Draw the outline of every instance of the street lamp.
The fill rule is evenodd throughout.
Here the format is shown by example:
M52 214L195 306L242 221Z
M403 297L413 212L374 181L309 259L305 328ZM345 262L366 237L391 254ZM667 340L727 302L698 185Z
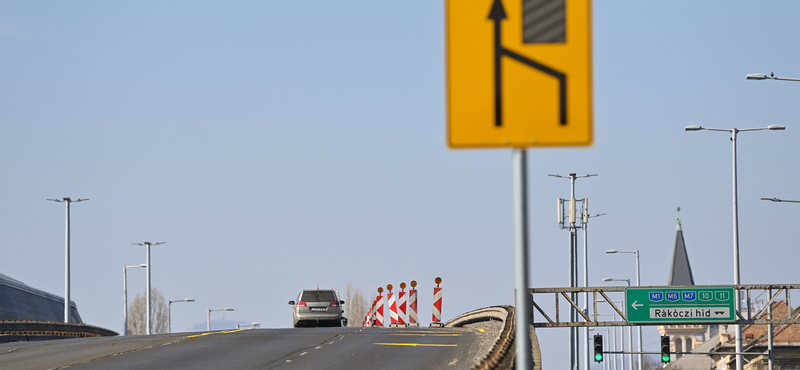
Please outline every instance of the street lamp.
M738 219L738 198L737 175L737 151L736 143L738 132L764 130L785 130L785 126L779 125L770 125L766 127L742 129L732 128L728 129L712 128L706 128L696 125L685 127L685 131L697 131L701 130L730 132L731 134L733 161L732 160L733 178L733 241L734 273L734 285L740 285L739 258L739 242ZM736 333L736 364L737 370L743 370L742 343L742 328L739 324L735 325ZM739 290L734 290L737 312L741 312L741 306Z
M800 203L800 201L794 200L786 200L775 198L760 198L760 200L765 200L775 202L787 202L796 203Z
M626 282L630 288L631 284L630 279L620 279L608 278L604 278L603 281L605 282L622 281ZM632 342L633 335L632 334L632 326L628 325L629 331L629 335L628 339L629 345L630 350L633 351ZM630 353L628 355L629 365L632 370L633 367L633 355L634 354ZM642 352L641 347L638 352Z
M640 269L639 250L631 251L627 251L607 250L606 252L607 254L626 253L635 254L636 262L636 285L640 287ZM642 334L642 330L641 326L637 326L638 344L639 352L643 352ZM643 358L641 353L637 354L638 364L638 370L642 370L642 366ZM630 282L628 284L630 287Z
M210 331L210 313L213 311L234 311L234 309L232 308L225 308L221 309L208 309L207 312L207 331Z
M751 74L746 75L746 79L749 80L764 80L768 79L775 80L796 81L800 81L800 79L792 78L775 77L773 72L772 74L772 71L769 76L762 74L759 73Z
M46 199L49 201L60 202L64 202L66 206L65 247L65 285L64 308L64 322L69 324L70 308L70 204L90 200L88 199L82 199L72 200L68 196L60 200L58 199Z
M583 204L585 212L582 212L584 241L583 248L583 261L584 287L589 287L588 270L588 223L589 219L607 215L604 213L594 215L590 215L588 209L588 199L584 199L585 204ZM589 347L587 344L584 348L584 357L585 369L588 370L591 362ZM584 305L582 308L584 313L588 315L589 292L584 292ZM589 337L589 332L588 327L584 327L584 335L586 339L586 343L588 343Z
M156 245L165 244L165 242L159 242L155 243L147 242L141 243L131 243L134 245L146 246L146 266L147 264L146 287L146 334L149 335L151 334L151 275L150 246Z
M612 357L614 370L618 370L618 365L619 359L617 351L616 326L609 328L611 331L612 351L615 352ZM624 352L624 332L622 329L619 334L621 334L620 343L621 351ZM612 316L612 321L616 321L616 313L611 313L609 314L597 314L597 316ZM624 370L624 357L622 360L622 370ZM607 302L604 300L598 300L597 303L603 302ZM619 303L622 305L621 301L617 302L616 300L615 303Z
M174 302L195 302L195 299L191 298L187 298L185 299L179 300L169 301L168 308L168 317L169 329L169 333L171 333L171 304Z
M148 266L145 264L141 264L137 265L123 266L123 282L124 304L124 317L123 336L126 336L128 331L128 320L127 287L127 268L134 268L139 267L144 268Z

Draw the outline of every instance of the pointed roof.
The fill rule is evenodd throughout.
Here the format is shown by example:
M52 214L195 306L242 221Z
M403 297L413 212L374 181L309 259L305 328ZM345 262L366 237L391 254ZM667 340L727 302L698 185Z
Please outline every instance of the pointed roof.
M680 218L680 207L678 207L678 214L676 238L674 248L673 256L668 285L672 286L679 285L694 285L693 277L685 245Z

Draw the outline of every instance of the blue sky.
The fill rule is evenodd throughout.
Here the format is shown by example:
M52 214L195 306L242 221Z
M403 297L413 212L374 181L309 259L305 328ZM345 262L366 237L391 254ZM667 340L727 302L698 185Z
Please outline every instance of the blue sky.
M184 331L205 320L206 308L234 307L225 319L279 327L291 326L290 301L303 289L318 285L344 290L349 281L369 295L378 287L417 279L421 290L420 315L427 323L434 277L444 278L444 319L484 305L513 304L513 259L511 153L506 150L450 150L445 146L444 7L440 1L380 2L367 1L217 2L0 2L0 189L5 198L0 213L3 250L0 272L43 290L63 295L63 206L44 199L67 197L92 199L72 206L72 296L86 322L120 331L122 327L121 266L144 263L145 251L131 242L166 241L152 250L152 283L170 299L195 298L197 302L174 307L173 328ZM598 1L593 6L595 143L591 148L530 150L531 286L560 287L568 285L568 233L556 227L555 199L569 197L569 183L547 174L596 173L600 176L577 181L577 197L591 199L591 212L609 214L589 222L590 285L603 286L602 277L634 278L633 258L603 254L606 249L641 250L642 285L665 285L675 236L676 207L681 206L686 244L697 284L732 284L731 146L726 133L682 131L685 125L734 128L786 125L784 132L747 132L738 137L742 283L792 283L796 277L797 243L791 232L800 214L798 206L759 201L760 196L799 199L795 120L800 83L744 80L748 72L799 78L797 38L800 5L792 2L688 1L667 2ZM538 330L546 367L565 368L567 330ZM144 291L144 271L130 270L129 291ZM645 350L656 350L657 334L648 327Z

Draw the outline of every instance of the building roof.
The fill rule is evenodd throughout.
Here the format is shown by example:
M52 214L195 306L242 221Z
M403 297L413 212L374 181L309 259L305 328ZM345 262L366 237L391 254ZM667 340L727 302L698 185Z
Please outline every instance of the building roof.
M20 320L61 322L64 318L64 298L29 286L4 274L0 274L0 321L16 321ZM74 301L70 301L70 322L81 323L82 321Z
M676 238L674 248L672 263L670 270L668 286L694 285L693 277L687 253L680 220L680 215L678 215ZM679 207L677 211L681 211Z

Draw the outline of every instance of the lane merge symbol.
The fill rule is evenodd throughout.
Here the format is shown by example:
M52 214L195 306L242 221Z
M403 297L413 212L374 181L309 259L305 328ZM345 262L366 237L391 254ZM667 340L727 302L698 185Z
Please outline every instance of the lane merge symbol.
M557 79L559 83L559 105L560 125L567 125L567 77L564 73L529 58L523 56L503 47L501 39L501 22L508 17L501 0L495 0L489 14L489 19L493 20L494 24L494 72L495 94L495 125L499 127L503 125L502 106L502 57L505 56L517 61L532 68L536 69ZM560 17L562 22L564 22L564 2L563 1L549 1L549 3L556 3L556 8L560 5L560 12L556 9L555 17ZM535 8L534 6L544 2L542 1L524 0L525 10ZM535 39L525 38L525 43L534 43ZM536 26L526 22L525 27L532 27Z

